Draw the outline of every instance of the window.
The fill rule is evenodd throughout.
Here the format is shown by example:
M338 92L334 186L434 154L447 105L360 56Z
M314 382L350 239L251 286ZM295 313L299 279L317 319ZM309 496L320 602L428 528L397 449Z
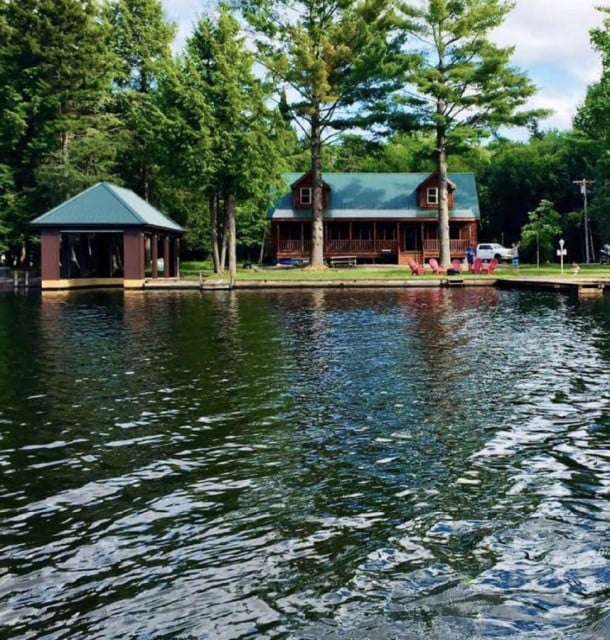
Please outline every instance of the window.
M312 204L312 187L300 187L300 203L303 205L307 205Z
M354 223L353 225L352 234L353 238L359 240L373 240L373 225L369 223Z
M284 223L280 228L281 240L300 241L301 239L301 223Z
M395 223L377 223L377 240L396 240L396 234L397 228Z
M349 237L349 228L348 224L344 223L329 223L327 228L328 234L330 240L347 240Z
M429 205L437 205L438 203L438 188L434 187L433 188L429 187L428 189L427 187L427 194L426 203Z

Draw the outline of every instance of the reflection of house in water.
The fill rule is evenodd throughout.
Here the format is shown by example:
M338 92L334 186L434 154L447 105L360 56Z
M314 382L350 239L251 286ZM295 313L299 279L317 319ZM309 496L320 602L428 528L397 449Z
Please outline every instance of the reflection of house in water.
M41 230L41 265L42 289L58 289L93 286L120 286L128 288L141 288L147 277L179 277L179 241L184 229L131 191L106 182L97 184L34 220L32 224Z

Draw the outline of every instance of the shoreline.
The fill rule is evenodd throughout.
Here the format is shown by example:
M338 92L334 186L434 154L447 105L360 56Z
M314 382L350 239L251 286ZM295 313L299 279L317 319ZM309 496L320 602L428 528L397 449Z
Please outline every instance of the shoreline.
M242 290L315 289L401 289L487 287L494 287L504 289L518 289L541 290L576 293L580 296L599 296L610 290L610 274L606 277L542 276L513 276L509 278L482 276L484 277L460 276L392 278L379 279L373 278L287 279L239 279L231 281L226 278L210 277L198 280L194 279L167 278L145 279L141 287L130 288L129 291L154 291L187 290L204 292ZM40 278L31 278L27 286L21 281L17 286L12 279L6 279L0 282L0 290L27 291L31 290L48 291L69 291L100 287L72 287L60 289L41 289ZM118 284L112 287L123 289L122 283Z

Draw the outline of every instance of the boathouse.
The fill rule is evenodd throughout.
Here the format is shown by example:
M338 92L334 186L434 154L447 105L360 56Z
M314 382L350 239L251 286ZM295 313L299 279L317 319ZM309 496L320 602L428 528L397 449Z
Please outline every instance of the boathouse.
M107 182L100 182L32 221L32 225L41 230L41 277L43 289L63 289L83 287L117 286L127 288L142 288L147 278L175 278L179 276L179 243L184 229L131 191Z
M358 262L384 262L405 265L410 257L421 264L433 257L440 258L438 214L439 199L437 174L411 173L325 173L323 195L324 217L324 258L330 262L346 257ZM299 174L284 174L285 182L291 186L279 199L270 214L274 251L278 260L305 260L310 256L313 191L311 173ZM451 258L464 259L469 244L477 245L480 214L475 177L471 173L449 174L449 213Z

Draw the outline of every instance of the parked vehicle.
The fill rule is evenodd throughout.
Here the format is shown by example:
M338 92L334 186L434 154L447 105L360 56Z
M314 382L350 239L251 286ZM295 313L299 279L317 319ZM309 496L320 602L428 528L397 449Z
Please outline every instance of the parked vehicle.
M503 246L503 245L495 243L481 243L477 245L476 257L484 260L489 261L495 258L498 262L505 261L511 261L512 257L512 253L511 249Z
M600 264L610 264L610 244L606 244L601 247L600 252Z

